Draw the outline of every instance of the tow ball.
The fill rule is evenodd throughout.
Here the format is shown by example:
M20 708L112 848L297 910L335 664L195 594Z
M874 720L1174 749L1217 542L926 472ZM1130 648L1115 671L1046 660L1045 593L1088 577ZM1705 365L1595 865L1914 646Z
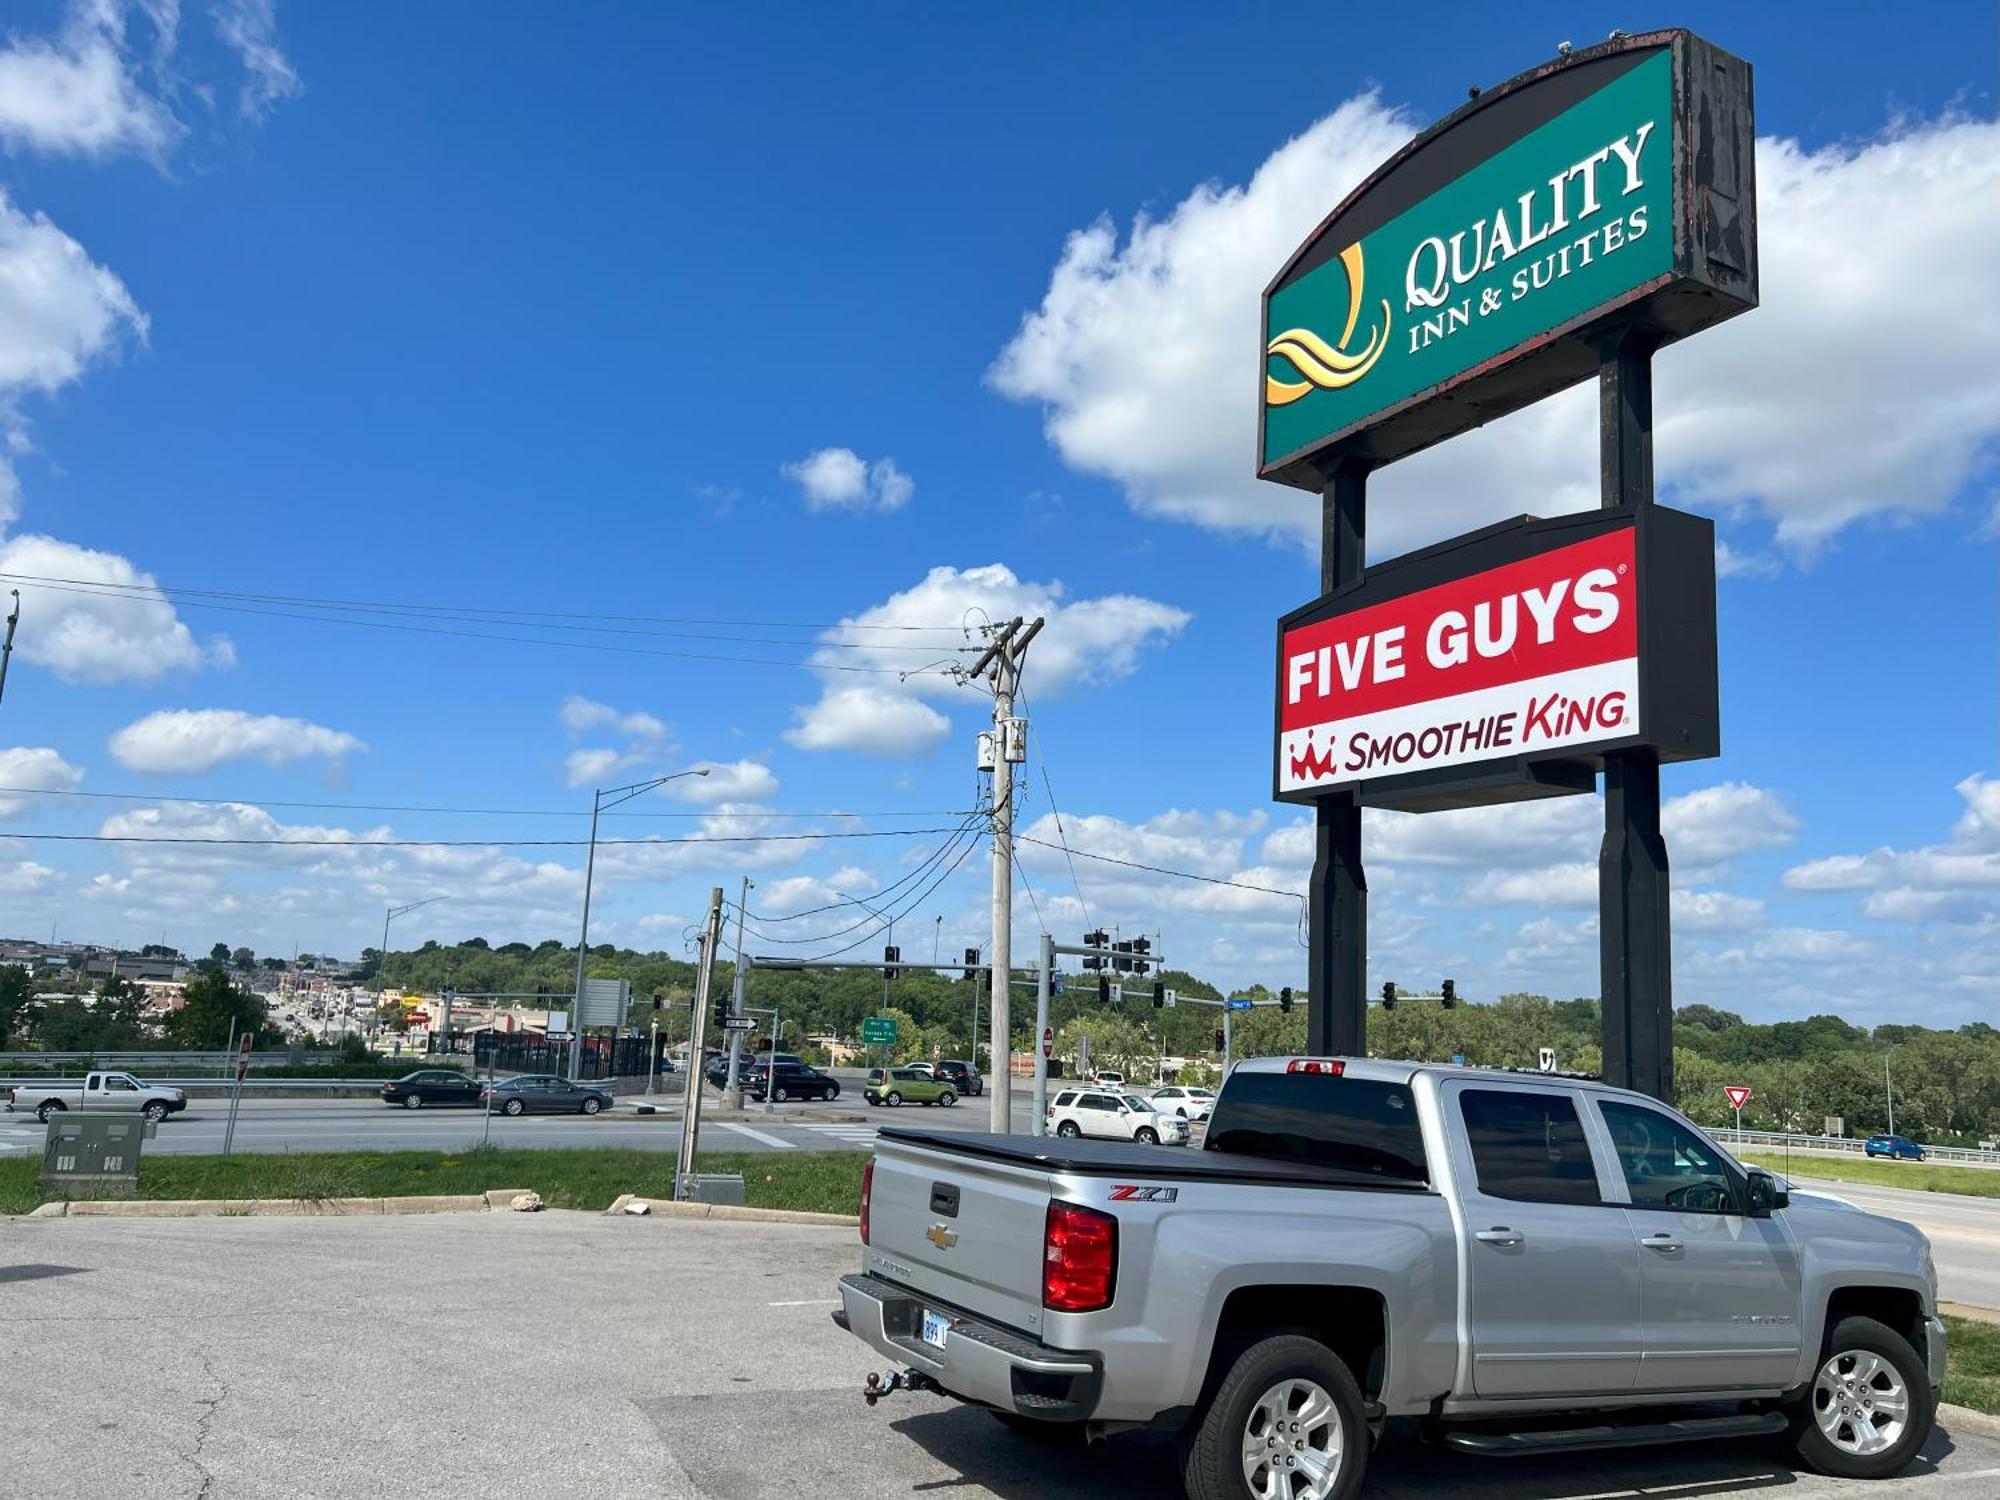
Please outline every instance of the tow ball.
M871 1372L866 1377L863 1394L866 1405L873 1407L879 1399L900 1390L942 1393L942 1387L928 1375L916 1370L890 1370L879 1373Z

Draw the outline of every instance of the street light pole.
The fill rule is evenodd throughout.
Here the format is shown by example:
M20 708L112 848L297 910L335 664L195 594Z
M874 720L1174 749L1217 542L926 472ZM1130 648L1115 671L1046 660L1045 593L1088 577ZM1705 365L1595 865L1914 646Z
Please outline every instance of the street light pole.
M1893 1095L1890 1068L1890 1052L1885 1051L1884 1062L1885 1099L1888 1118L1887 1132L1894 1135Z
M744 928L746 919L748 894L755 884L748 877L743 876L738 907L738 927L732 989L731 1016L740 1017L745 1014L747 977L744 961ZM740 1072L743 1034L741 1029L731 1028L728 1038L729 1053L723 1096L735 1095L735 1107L741 1109L744 1105Z
M668 774L620 787L594 790L582 909L582 920L570 1020L571 1036L568 1076L573 1082L580 1075L581 1016L588 945L588 926L594 871L594 854L599 816L602 810L620 805L673 780L689 776L707 776L710 770L706 767Z
M390 923L393 918L408 914L420 908L448 898L443 894L397 906L386 907L385 912L382 945L378 953L378 966L376 992L375 1018L370 1034L379 1035L380 1019L380 998L385 985L385 973Z

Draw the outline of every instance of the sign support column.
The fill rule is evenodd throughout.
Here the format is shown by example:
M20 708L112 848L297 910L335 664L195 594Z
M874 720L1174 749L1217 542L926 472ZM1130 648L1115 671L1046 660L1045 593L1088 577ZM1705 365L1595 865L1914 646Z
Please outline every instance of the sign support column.
M1604 755L1604 833L1599 859L1601 1035L1605 1081L1665 1100L1672 1099L1672 1001L1670 959L1669 859L1661 832L1660 768L1657 750L1640 748ZM1610 334L1599 348L1601 504L1606 509L1648 506L1654 501L1651 358L1659 338L1645 327L1629 325Z
M1315 859L1309 886L1308 939L1309 956L1308 1051L1315 1054L1365 1054L1367 946L1366 939L1367 886L1361 851L1361 808L1352 794L1324 796L1315 803ZM1321 588L1322 595L1358 581L1363 573L1367 464L1356 455L1341 455L1323 474Z

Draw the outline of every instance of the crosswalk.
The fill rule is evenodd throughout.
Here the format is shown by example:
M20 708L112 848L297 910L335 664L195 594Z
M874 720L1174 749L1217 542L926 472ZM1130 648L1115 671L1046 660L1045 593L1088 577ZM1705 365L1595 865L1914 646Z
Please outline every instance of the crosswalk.
M857 1124L802 1124L798 1128L837 1142L844 1146L863 1149L872 1148L875 1143L877 1132L873 1125Z

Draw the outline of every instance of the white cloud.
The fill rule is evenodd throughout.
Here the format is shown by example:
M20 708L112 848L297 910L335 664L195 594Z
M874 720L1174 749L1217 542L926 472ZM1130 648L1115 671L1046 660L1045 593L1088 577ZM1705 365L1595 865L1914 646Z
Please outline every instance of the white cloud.
M662 790L668 796L683 802L703 805L724 802L761 802L777 794L779 780L764 764L745 759L730 763L699 761L687 769L707 772L706 776L689 776L667 784Z
M564 784L573 787L600 783L612 772L630 762L619 750L607 748L589 748L574 750L564 759Z
M183 128L163 101L146 90L135 75L128 51L124 7L113 0L72 0L60 32L49 38L11 36L0 50L0 140L10 148L99 157L130 150L158 159L182 136ZM166 20L158 35L171 50L172 20ZM155 17L173 17L176 8L172 4L154 7Z
M1722 932L1747 930L1761 924L1765 904L1762 900L1718 890L1685 890L1676 888L1671 893L1671 914L1675 930L1694 932Z
M252 715L236 709L159 710L113 733L108 744L112 754L126 769L157 774L202 773L230 761L257 760L274 767L310 758L338 759L367 748L357 736L300 719L273 715Z
M1662 806L1662 831L1672 861L1679 866L1706 869L1749 853L1781 847L1794 841L1800 822L1771 792L1746 783L1730 782L1669 798Z
M1584 907L1598 905L1598 870L1595 861L1575 861L1538 869L1492 871L1471 880L1465 888L1465 901L1472 905L1494 903L1568 907Z
M951 728L948 718L913 696L883 687L828 688L817 703L794 710L797 721L783 736L790 744L805 750L844 750L868 755L902 757L926 753L935 748Z
M1759 508L1794 552L1807 552L1859 517L1935 514L1988 462L2000 404L2000 300L1993 295L1989 247L2000 239L2000 127L1986 121L1900 124L1871 145L1806 151L1791 141L1758 143L1762 308L1659 356L1657 449L1663 490L1700 504ZM1322 214L1411 134L1415 122L1370 94L1350 100L1267 158L1244 187L1202 184L1162 219L1141 215L1123 242L1108 217L1069 237L1041 303L998 357L989 378L1003 394L1043 406L1048 438L1070 466L1114 479L1137 510L1231 532L1269 533L1312 545L1320 520L1311 495L1254 479L1256 366L1246 351L1261 288ZM1369 551L1379 557L1523 511L1547 514L1594 505L1595 397L1582 387L1385 470L1374 480Z
M665 738L669 732L665 723L653 715L638 711L624 711L607 704L574 695L565 699L559 710L559 718L573 737L604 728L635 739L656 740Z
M222 40L239 55L246 75L239 97L239 115L248 121L261 121L277 103L304 92L298 74L277 43L273 0L213 0L212 8L216 28Z
M10 793L7 789L17 789L25 794L40 791L63 791L75 788L84 777L82 769L67 762L56 750L46 747L19 747L0 750L0 817L11 817L24 812L31 813L56 800Z
M1862 903L1865 914L1881 920L1974 922L1991 921L2000 906L2000 781L1976 773L1960 781L1955 788L1966 804L1947 842L1902 850L1884 846L1862 855L1841 854L1808 861L1787 870L1782 881L1789 890L1812 892L1869 892Z
M1850 932L1799 927L1773 929L1757 940L1750 948L1752 958L1767 961L1818 964L1839 962L1866 957L1874 951L1869 943Z
M815 451L802 460L782 466L782 473L798 484L810 510L849 510L889 512L901 508L914 494L914 481L889 458L866 461L848 447L831 447Z
M44 667L62 680L95 684L151 681L175 670L234 665L234 650L226 636L198 642L152 579L121 555L87 549L46 536L27 534L0 541L0 573L18 576L0 581L21 588L24 620L15 648L23 660ZM42 578L100 585L78 589L73 582L44 585L29 580Z
M59 882L59 876L56 870L31 860L23 859L0 867L0 895L15 896L31 896L40 894Z

